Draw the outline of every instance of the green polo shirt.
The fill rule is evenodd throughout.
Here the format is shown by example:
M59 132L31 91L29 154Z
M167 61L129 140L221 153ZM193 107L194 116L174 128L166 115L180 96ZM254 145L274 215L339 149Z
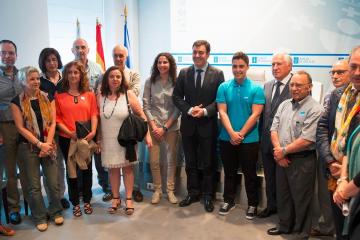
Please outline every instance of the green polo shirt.
M223 103L227 105L227 113L229 117L232 127L236 131L240 131L252 113L252 104L265 104L265 97L263 89L261 86L256 84L248 78L245 78L241 84L238 84L235 79L229 80L221 84L218 89L217 93L216 102L219 103ZM259 141L258 122L252 130L248 132L248 133L242 143L251 143ZM225 141L230 141L230 137L228 133L224 127L221 127L219 139Z

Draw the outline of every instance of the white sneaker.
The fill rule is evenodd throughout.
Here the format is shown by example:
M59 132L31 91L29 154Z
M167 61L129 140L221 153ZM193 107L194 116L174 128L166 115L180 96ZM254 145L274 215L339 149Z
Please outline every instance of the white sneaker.
M152 198L151 203L154 204L158 204L160 201L162 194L160 191L155 191L152 196Z
M175 195L173 191L168 191L167 194L169 202L173 204L177 204L178 200Z

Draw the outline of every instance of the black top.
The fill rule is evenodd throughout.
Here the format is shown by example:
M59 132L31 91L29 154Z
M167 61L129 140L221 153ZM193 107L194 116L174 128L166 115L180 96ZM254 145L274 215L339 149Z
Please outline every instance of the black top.
M32 108L35 114L39 129L43 129L43 122L40 107L38 98L33 100L30 100L31 104L31 108ZM18 94L11 102L12 103L19 107L20 110L22 111L20 103L20 98ZM28 140L20 134L19 141L22 142L28 143ZM42 131L40 131L40 138L39 140L43 142L44 140L44 136ZM50 93L48 97L50 102L54 101L53 100L53 96L50 96Z
M46 76L41 76L40 79L40 90L44 92L49 93L47 94L53 98L54 98L56 92L61 92L62 86L62 79L60 79L56 85L45 77Z

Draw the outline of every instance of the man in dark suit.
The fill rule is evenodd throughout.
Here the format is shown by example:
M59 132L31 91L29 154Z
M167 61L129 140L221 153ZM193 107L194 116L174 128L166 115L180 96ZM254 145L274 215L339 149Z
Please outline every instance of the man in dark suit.
M276 53L272 59L272 72L274 79L265 83L264 88L266 103L260 121L261 148L262 158L266 183L267 207L263 211L258 214L258 217L265 218L277 212L276 199L276 181L275 173L276 165L273 154L273 148L270 137L270 129L276 112L279 105L285 100L291 98L289 87L289 83L292 76L291 72L292 68L292 59L288 54L282 53Z
M185 157L187 180L187 186L188 194L185 199L179 203L179 207L185 207L195 202L199 201L200 195L203 192L204 200L204 207L207 212L212 212L214 208L212 201L214 176L216 160L217 118L217 109L215 101L218 87L224 80L224 75L222 71L209 65L207 61L210 54L210 44L204 40L199 40L194 42L192 49L193 65L180 71L173 93L173 99L174 103L182 113L181 122L181 126L182 140ZM199 169L202 169L202 183L199 179Z

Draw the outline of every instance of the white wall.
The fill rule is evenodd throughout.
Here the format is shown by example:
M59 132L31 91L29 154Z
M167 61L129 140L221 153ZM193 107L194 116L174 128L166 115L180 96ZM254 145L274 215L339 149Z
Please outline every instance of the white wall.
M166 0L139 0L139 53L140 71L142 82L142 88L145 81L150 75L150 70L153 63L154 59L158 53L166 51L171 52L171 41L170 8L170 1Z
M333 62L347 54L351 48L360 43L360 4L354 4L350 1L335 1L313 0L304 1L286 0L269 1L265 0L225 0L220 2L216 0L171 0L171 51L177 53L182 61L177 63L183 67L191 63L191 44L198 39L206 39L212 44L212 57L208 60L224 70L227 79L232 77L230 65L232 53L240 50L250 54L250 61L254 57L255 62L251 62L251 67L266 71L268 79L272 77L270 71L271 53L279 51L285 51L293 54L296 58L294 70L304 69L310 73L315 81L323 82L326 91L330 84L330 79L328 72ZM216 62L214 57L218 57Z
M13 41L17 45L18 51L18 58L16 64L18 68L29 65L38 66L38 57L42 48L49 45L49 29L48 25L47 2L46 0L33 0L29 1L17 0L0 0L0 39L8 39Z

